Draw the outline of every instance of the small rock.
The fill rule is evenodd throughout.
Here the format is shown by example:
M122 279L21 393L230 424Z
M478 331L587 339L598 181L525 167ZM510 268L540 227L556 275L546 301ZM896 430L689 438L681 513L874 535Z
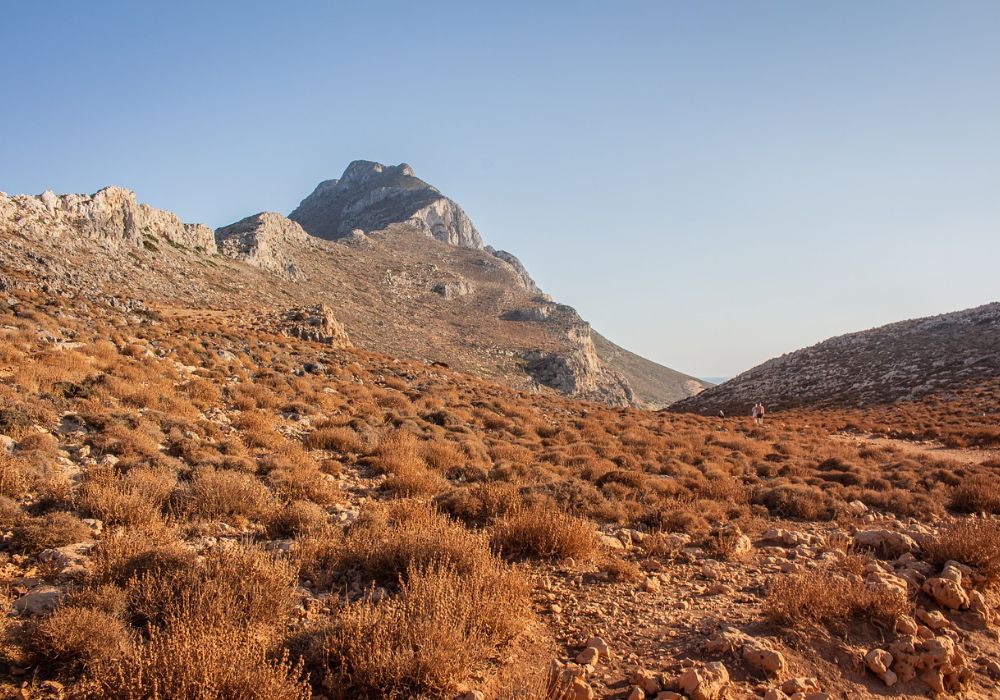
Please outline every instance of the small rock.
M767 647L756 641L751 641L744 645L742 654L743 658L750 666L766 675L775 675L785 668L785 660L782 654Z
M51 586L41 586L27 593L14 601L14 608L19 614L40 615L50 612L56 608L62 600L64 593L58 588Z
M577 663L582 664L596 665L600 657L600 653L598 649L591 646L589 646L577 655L576 660Z

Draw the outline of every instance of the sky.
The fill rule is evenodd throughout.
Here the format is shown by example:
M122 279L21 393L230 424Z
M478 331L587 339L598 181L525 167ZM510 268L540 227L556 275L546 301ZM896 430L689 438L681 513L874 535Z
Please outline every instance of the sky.
M93 192L111 183L134 189L142 202L174 211L185 221L221 226L263 209L289 213L322 179L337 178L351 159L410 164L421 177L461 204L489 244L518 255L544 290L574 307L600 332L636 353L696 376L732 376L764 360L844 332L1000 301L1000 3L903 1L619 2L184 2L5 2L0 23L0 190L10 193Z

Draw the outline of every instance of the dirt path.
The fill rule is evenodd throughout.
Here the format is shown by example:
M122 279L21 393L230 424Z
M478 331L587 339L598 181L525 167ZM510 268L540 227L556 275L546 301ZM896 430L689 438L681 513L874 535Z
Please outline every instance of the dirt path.
M836 433L831 436L833 439L858 445L864 444L881 447L892 448L908 454L922 454L944 459L952 460L966 464L981 464L986 461L1000 459L1000 449L947 448L940 443L932 441L913 441L869 435L861 435L850 433Z

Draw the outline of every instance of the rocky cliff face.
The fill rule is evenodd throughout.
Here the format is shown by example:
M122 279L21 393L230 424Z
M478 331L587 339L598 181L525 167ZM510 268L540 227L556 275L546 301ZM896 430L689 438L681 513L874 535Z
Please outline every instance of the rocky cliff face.
M215 233L216 244L220 253L293 281L302 281L306 277L293 257L296 244L308 244L310 237L298 224L275 212L264 212L246 218L228 226L217 229Z
M173 213L137 203L133 191L118 187L107 187L92 195L65 194L56 195L49 191L37 196L29 195L8 196L0 192L0 228L32 238L54 238L70 244L81 238L116 245L123 244L136 246L155 245L161 239L171 244L208 253L216 252L215 236L208 227L198 224L184 224Z
M388 166L369 161L354 161L346 169L340 179L321 182L316 188L289 216L312 235L330 240L346 237L358 228L365 233L383 229L394 223L404 223L426 235L455 246L479 249L483 247L482 238L462 209L432 186L416 177L409 165Z
M617 406L632 406L635 402L635 396L626 378L602 362L595 349L590 327L586 323L570 327L566 334L569 344L569 350L552 352L532 351L526 354L526 371L539 383L574 397L602 402Z
M1000 376L1000 302L962 311L896 323L831 339L768 361L722 384L672 405L678 410L714 413L720 410L744 416L756 401L763 401L769 410L808 406L860 407L918 398L941 391L951 391L986 378Z

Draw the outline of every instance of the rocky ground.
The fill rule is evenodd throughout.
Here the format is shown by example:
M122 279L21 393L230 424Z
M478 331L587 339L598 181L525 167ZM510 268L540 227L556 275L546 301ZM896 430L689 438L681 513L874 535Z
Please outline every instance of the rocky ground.
M251 667L267 667L283 647L303 657L313 697L400 694L426 697L719 698L994 697L1000 666L995 578L1000 557L996 490L968 491L997 468L988 458L960 463L895 445L872 445L776 418L767 426L625 410L517 392L443 368L358 351L322 307L239 320L210 310L129 309L14 291L0 320L2 461L3 586L9 602L3 663L5 693L12 697L126 697L108 663L144 693L135 665L149 662L156 623L136 621L137 609L164 565L122 560L155 578L116 578L106 572L122 541L161 523L178 555L196 571L234 550L297 566L288 610L254 623L275 645ZM449 656L430 656L416 676L378 675L347 692L332 671L362 674L360 660L320 661L301 645L361 606L391 606L404 591L358 562L354 542L381 507L422 508L426 503L442 514L398 522L366 548L377 552L418 535L404 557L424 547L457 557L491 557L487 542L527 584L528 605L515 632L432 684L451 663ZM106 632L95 650L56 625L69 612L83 614L89 634L94 616L127 635L117 651ZM440 640L403 648L417 658L451 646ZM439 533L428 542L407 524L429 517ZM974 496L981 515L953 517ZM124 594L126 614L101 612ZM277 698L302 696L284 680ZM468 554L444 544L457 537L472 548ZM780 500L789 488L808 485L793 501ZM461 644L473 646L478 638L468 629ZM404 643L390 635L382 648Z

